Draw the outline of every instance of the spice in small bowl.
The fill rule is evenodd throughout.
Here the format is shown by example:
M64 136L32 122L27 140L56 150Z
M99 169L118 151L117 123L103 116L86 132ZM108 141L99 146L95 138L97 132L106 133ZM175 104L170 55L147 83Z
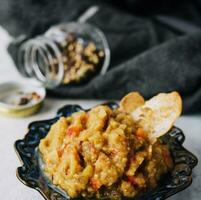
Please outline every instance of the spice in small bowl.
M17 117L22 117L30 115L38 111L39 109L42 105L46 93L44 88L40 87L36 87L28 85L26 85L14 82L7 82L0 84L0 114Z
M18 106L26 105L30 103L33 103L38 101L38 99L39 101L41 97L40 96L37 92L28 92L28 93L26 92L20 91L16 93L16 98L14 102L11 103L14 105L20 105Z

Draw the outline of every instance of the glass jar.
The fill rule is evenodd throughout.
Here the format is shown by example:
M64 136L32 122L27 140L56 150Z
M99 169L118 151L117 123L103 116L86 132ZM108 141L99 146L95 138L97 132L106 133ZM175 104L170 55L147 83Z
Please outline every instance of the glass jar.
M91 25L86 23L72 22L73 23L62 24L54 26L45 32L44 34L28 40L21 45L18 55L18 69L20 69L20 73L26 77L34 78L40 81L43 85L45 87L50 89L62 84L83 83L81 82L98 73L104 74L107 70L110 60L110 50L106 39L102 31Z

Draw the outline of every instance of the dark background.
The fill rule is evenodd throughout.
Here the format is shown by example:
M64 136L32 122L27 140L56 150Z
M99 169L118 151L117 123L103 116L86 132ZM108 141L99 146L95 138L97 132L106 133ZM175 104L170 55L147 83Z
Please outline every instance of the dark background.
M112 99L118 99L130 91L135 90L139 91L147 98L159 92L166 92L176 90L180 92L184 100L184 113L201 111L201 0L168 0L157 0L153 1L147 0L107 0L103 1L77 0L59 0L55 1L41 0L20 0L16 1L10 0L0 0L0 23L12 36L17 37L24 35L29 38L42 33L52 25L55 24L77 20L82 13L92 5L99 5L100 9L88 22L97 26L105 33L111 50L111 62L108 73L103 76L96 76L89 82L80 86L68 87L60 87L50 92L50 94L62 97L83 98ZM14 43L9 47L9 51L15 61L19 43Z

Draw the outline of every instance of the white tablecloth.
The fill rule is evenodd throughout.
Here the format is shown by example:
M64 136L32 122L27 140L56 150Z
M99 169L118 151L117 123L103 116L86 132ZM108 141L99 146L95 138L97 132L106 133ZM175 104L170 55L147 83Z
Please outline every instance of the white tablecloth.
M58 109L59 108L66 104L79 104L85 108L88 108L92 106L101 102L102 101L90 100L71 100L69 99L65 100L49 99L49 98L45 100L44 106L39 113L33 116L25 118L11 118L0 116L0 199L5 200L43 200L42 196L36 191L23 185L16 177L16 168L21 165L16 154L14 150L13 144L17 139L21 139L26 133L28 124L33 121L47 119L53 117ZM177 121L176 125L182 129L186 135L186 140L185 145L188 149L196 154L201 159L201 115L193 115L191 116L183 116ZM17 72L11 59L6 51L6 47L11 39L5 31L0 27L0 82L12 80L23 80ZM180 199L181 200L201 200L201 163L194 171L193 178L194 178L192 186L184 191L170 198L172 200Z

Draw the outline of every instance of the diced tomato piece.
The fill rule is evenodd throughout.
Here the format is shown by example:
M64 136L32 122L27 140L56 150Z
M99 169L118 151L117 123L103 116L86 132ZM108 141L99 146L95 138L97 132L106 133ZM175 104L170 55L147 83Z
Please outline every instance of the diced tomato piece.
M61 157L62 156L64 152L64 148L59 148L58 150L57 148L57 153L58 157Z
M87 120L87 116L86 116L81 119L81 123L83 127L86 127Z
M78 126L71 126L67 129L66 133L68 137L73 137L78 136L82 129Z
M146 133L142 128L138 128L135 134L136 134L136 135L138 139L142 139L147 140L148 137Z
M136 179L135 176L127 176L128 182L129 182L133 185L137 185Z
M146 183L144 178L142 174L137 174L139 175L131 176L127 176L128 183L129 181L132 185L137 186L141 188L145 188L146 187Z
M92 178L90 180L90 184L94 190L98 190L101 186L100 182L99 181L99 180Z

